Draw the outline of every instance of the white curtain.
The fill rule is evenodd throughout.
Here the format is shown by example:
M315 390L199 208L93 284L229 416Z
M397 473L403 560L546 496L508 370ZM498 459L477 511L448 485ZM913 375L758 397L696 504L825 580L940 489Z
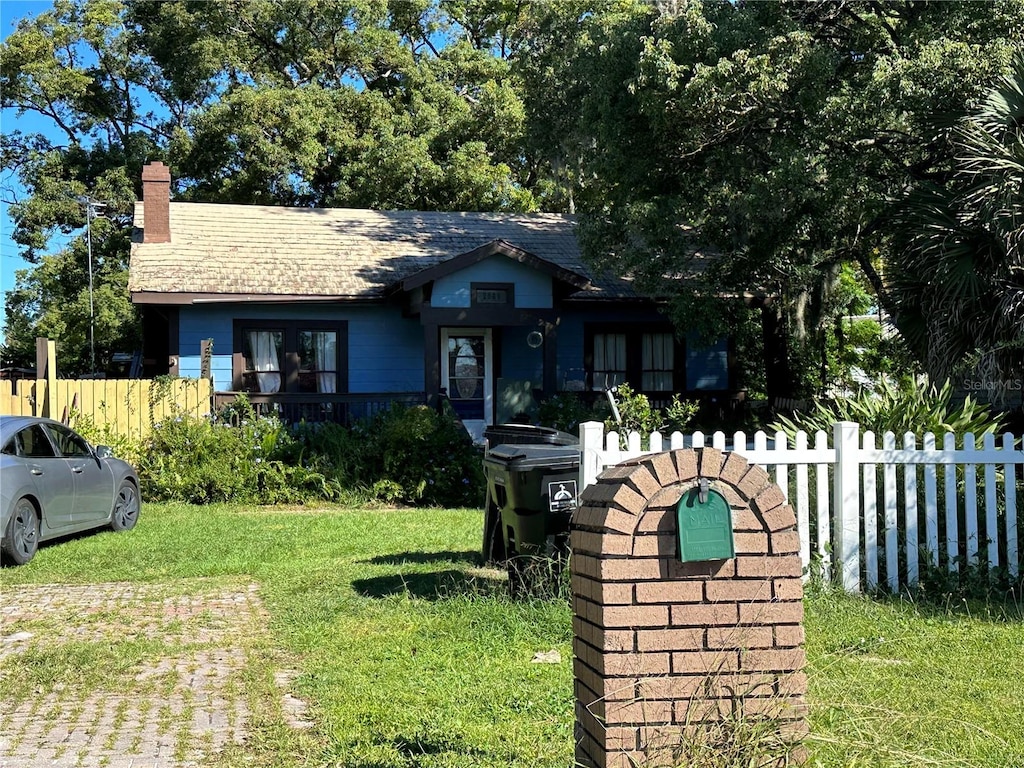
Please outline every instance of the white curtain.
M312 337L317 378L318 392L325 393L336 393L336 375L335 371L337 364L336 341L336 332L313 332Z
M671 391L673 387L674 349L674 339L671 333L660 333L652 334L648 333L643 335L642 344L642 367L642 388L646 391Z
M276 333L272 331L249 331L249 344L252 356L252 362L254 369L257 373L257 379L260 392L272 393L279 392L281 385L281 378L279 364L279 347Z
M626 334L594 334L594 374L593 389L598 390L612 387L624 382L626 365Z

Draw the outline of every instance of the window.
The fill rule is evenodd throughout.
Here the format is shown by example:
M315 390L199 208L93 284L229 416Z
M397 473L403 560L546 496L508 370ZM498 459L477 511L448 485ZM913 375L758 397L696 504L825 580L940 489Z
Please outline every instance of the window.
M299 350L299 392L310 392L333 393L337 391L337 371L338 367L337 344L337 332L332 330L300 330L298 334Z
M91 456L92 452L87 442L82 438L63 426L55 425L50 425L49 430L54 439L61 454L65 457L83 457Z
M723 339L712 345L703 347L693 344L688 347L686 357L686 374L687 388L691 390L723 390L729 388L729 343Z
M627 382L639 391L647 393L669 393L682 391L686 372L677 369L677 364L681 369L685 356L672 331L666 326L649 323L620 323L616 324L590 324L585 327L587 385L596 392Z
M672 333L643 333L642 338L642 375L641 390L649 392L674 392L674 338Z
M251 321L239 320L234 323L235 349L233 365L233 386L235 390L257 393L297 392L326 394L347 391L347 323L343 321Z
M450 335L447 343L448 367L448 394L454 408L462 419L485 419L486 360L487 340L484 334Z
M243 347L244 365L242 390L250 392L258 392L273 393L281 390L281 373L283 369L282 350L283 330L260 330L246 329L243 333Z
M51 458L57 456L50 441L41 425L36 424L20 431L14 437L3 449L3 453L18 455L28 458Z
M596 390L603 390L613 387L626 381L627 367L626 354L627 338L626 334L618 333L595 333L593 343L593 365L592 388Z

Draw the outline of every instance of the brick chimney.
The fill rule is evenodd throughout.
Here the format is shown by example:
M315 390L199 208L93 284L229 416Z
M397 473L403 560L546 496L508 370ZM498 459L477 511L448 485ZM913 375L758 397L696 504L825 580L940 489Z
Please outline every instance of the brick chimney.
M154 161L145 166L142 171L144 212L144 222L143 243L167 243L171 241L169 217L169 191L171 178L169 168L159 161Z

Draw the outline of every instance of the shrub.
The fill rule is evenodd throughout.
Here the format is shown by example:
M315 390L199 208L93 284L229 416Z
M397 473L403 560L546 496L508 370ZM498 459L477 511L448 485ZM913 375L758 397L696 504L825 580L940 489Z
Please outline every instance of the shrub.
M941 446L943 433L952 432L958 436L971 431L976 437L996 432L1001 428L1000 418L968 396L962 403L955 402L953 390L948 382L938 389L908 382L901 387L884 380L873 390L865 389L847 400L815 403L808 413L797 413L791 418L779 417L773 428L793 436L799 429L811 433L818 430L830 432L835 421L855 421L864 430L870 430L880 435L890 431L899 436L909 432L921 437L926 431L935 434ZM939 567L929 567L929 557L923 554L919 559L920 581L913 592L920 598L955 595L983 598L989 591L1006 587L1009 583L1006 573L967 562L964 556L966 549L961 542L961 554L956 557L959 567L950 573L944 548L939 552ZM881 469L876 469L875 512L880 564L886 562L885 549L886 501L883 484L877 476ZM907 531L905 525L906 500L903 493L897 493L895 499L898 536L897 550L898 568L904 569ZM963 532L966 527L966 487L962 467L955 467L956 489L957 529ZM898 469L897 487L902 487L906 476L918 477L918 509L924 510L926 502L924 484L919 480L922 470L910 465ZM944 542L945 530L946 485L940 481L937 490L936 508L939 540ZM1001 494L997 502L997 530L1005 530L1005 499ZM917 546L924 546L922 524L918 530ZM815 506L814 491L812 487L810 505Z
M292 451L294 440L276 416L257 417L243 404L241 413L237 409L238 427L221 420L180 415L154 426L138 465L144 497L154 500L176 500L199 504L223 501L247 501L260 504L299 503L313 499L330 499L339 495L340 487L312 468L284 460Z
M670 432L684 430L698 414L701 407L699 402L683 400L676 394L669 405L664 410L665 423L662 429Z
M596 407L588 406L579 395L573 392L560 392L544 400L538 408L538 423L543 426L551 427L572 434L577 434L581 423L591 420L603 420L607 407L602 412Z
M308 470L330 479L338 488L357 492L368 499L391 503L454 506L478 506L483 498L482 458L465 431L451 415L438 413L424 406L411 407L396 405L349 428L331 423L298 425L292 432L292 443L278 447L278 455L287 457L288 463L300 464Z
M649 399L646 395L634 392L628 384L620 384L615 389L616 401L620 419L620 423L616 423L612 417L605 421L605 429L618 431L625 433L636 431L645 436L661 428L663 421L661 412L651 406Z
M664 410L653 407L647 396L641 393L637 393L627 384L620 384L615 390L620 422L616 423L613 418L606 419L605 426L606 430L619 432L622 446L626 446L627 435L631 432L638 432L643 438L645 446L650 433L656 431L665 432L682 431L698 413L700 406L698 402L681 400L678 395L674 395L670 404Z
M409 407L396 405L353 429L365 440L365 456L372 466L381 468L374 478L376 490L387 500L427 505L454 506L478 506L482 501L484 485L481 454L462 427L452 418L424 406Z
M302 422L291 429L292 441L286 446L282 446L278 452L282 459L293 464L301 464L331 477L349 487L357 488L369 482L374 470L367 458L365 440L350 428L333 422L311 423Z
M154 424L148 445L140 461L139 471L143 497L155 500L178 500L194 503L207 503L241 498L246 490L246 479L250 462L242 450L242 444L236 430L225 424L214 424L196 417L179 415L168 421Z

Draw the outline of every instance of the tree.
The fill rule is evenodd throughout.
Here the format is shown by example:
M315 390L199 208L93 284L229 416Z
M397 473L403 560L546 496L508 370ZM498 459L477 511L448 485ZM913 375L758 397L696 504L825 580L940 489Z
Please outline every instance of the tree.
M1024 53L1016 58L1011 69L973 112L943 132L950 140L949 179L944 183L925 183L914 188L894 217L898 227L893 265L893 284L900 328L935 380L944 381L967 359L980 368L975 377L988 381L1007 380L1024 369Z
M203 99L203 106L169 142L169 157L190 199L306 205L457 210L531 210L537 206L533 195L521 181L522 106L506 61L492 51L505 26L496 22L496 12L511 4L269 1L217 3L135 3L128 14L167 81L165 90Z
M930 128L933 113L962 113L1006 67L1023 40L1024 4L1016 0L991 3L886 3L845 1L832 3L622 2L600 6L558 25L534 44L542 52L562 34L574 39L573 58L554 68L550 79L565 84L568 103L554 110L525 93L532 135L547 139L553 153L568 145L581 166L572 194L582 215L582 237L588 255L598 265L632 277L645 291L672 292L678 312L720 330L724 312L712 312L707 296L752 292L771 296L795 338L814 339L842 310L835 291L839 264L854 263L885 308L896 311L884 268L893 234L890 212L911 185L941 175L946 146Z
M5 363L28 366L34 363L34 338L40 334L60 341L62 371L73 375L90 369L88 271L88 248L85 239L86 211L79 199L87 196L104 202L104 217L93 222L93 299L98 359L105 360L113 352L137 348L138 322L125 290L131 208L143 162L157 148L161 129L153 113L140 107L141 86L151 74L144 61L133 55L121 22L119 2L72 3L62 0L30 21L23 21L0 47L0 101L3 107L31 113L50 124L48 133L5 133L0 150L4 166L28 194L18 196L9 188L3 194L15 224L13 239L23 247L23 256L38 267L20 273L14 290L7 295ZM55 238L63 244L55 253L47 254Z
M15 223L14 239L36 268L22 274L7 306L8 359L30 365L35 334L57 337L66 373L83 372L81 294L87 259L81 238L85 213L76 198L87 195L105 202L107 218L94 226L94 251L104 291L125 285L132 202L139 197L141 167L150 160L163 159L171 165L177 199L304 206L356 206L453 210L534 210L538 204L533 168L522 147L524 112L508 59L518 44L522 7L515 0L385 2L381 0L252 0L248 2L57 0L51 9L21 23L0 47L0 105L38 115L53 125L50 134L4 134L1 156L27 195L4 194ZM124 292L102 305L105 312L117 307L103 335L102 352L133 349L139 326ZM54 238L76 238L51 255Z

